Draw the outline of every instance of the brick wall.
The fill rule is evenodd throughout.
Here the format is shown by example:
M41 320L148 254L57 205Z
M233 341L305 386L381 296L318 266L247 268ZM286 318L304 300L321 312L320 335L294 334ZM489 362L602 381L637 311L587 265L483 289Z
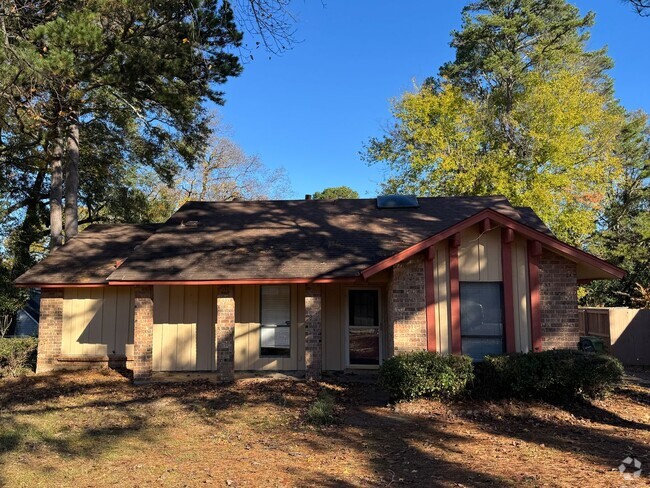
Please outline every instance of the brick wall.
M63 289L57 288L43 288L41 298L40 306L39 337L36 369L38 373L50 371L57 368L57 359L61 352L61 347L63 320Z
M231 286L218 286L217 305L216 346L217 373L220 381L229 382L234 380L234 346L235 312L234 288Z
M576 349L579 336L577 297L577 279L576 264L545 249L540 259L539 269L541 317L542 333L542 350L565 348Z
M321 297L321 287L318 285L308 285L305 291L305 357L306 375L308 379L315 379L319 378L322 370L322 342Z
M153 327L153 286L139 286L134 289L135 298L134 301L134 350L133 367L134 383L143 382L151 379L152 369Z
M389 287L388 295L389 336L393 336L393 354L427 349L426 307L424 261L420 254L410 259L394 266L392 281Z

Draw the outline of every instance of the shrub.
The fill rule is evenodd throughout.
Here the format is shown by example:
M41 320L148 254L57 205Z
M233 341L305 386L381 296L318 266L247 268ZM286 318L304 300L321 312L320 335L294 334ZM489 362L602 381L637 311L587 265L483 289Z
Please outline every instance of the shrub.
M397 355L385 361L380 368L379 380L381 385L387 390L393 400L407 400L423 397L443 399L454 397L465 391L466 387L473 379L472 359L468 356L446 355L423 351Z
M333 396L328 391L324 390L320 392L316 401L310 405L307 411L307 420L310 424L318 426L330 425L330 424L334 423L335 417L334 412L335 402Z
M14 377L22 375L29 371L33 371L35 366L37 346L37 338L28 337L26 338L0 338L0 377L7 376Z
M510 398L527 399L532 398L550 401L567 401L578 397L595 398L602 398L612 391L622 380L623 368L619 360L609 355L570 350L549 350L535 353L520 353L496 356L487 356L484 361L475 365L474 391L477 396L488 398Z

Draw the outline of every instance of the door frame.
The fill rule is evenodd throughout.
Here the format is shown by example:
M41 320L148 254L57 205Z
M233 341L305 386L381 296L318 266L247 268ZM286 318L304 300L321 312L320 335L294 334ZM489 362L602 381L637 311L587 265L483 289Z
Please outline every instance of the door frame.
M361 286L348 286L342 287L343 303L341 314L342 314L342 321L345 330L344 349L344 367L347 369L357 369L361 370L365 369L374 370L378 369L382 363L383 359L383 346L384 316L383 309L382 294L383 288L380 286ZM376 291L378 299L378 310L379 318L377 327L379 342L379 365L354 365L350 364L349 351L349 290L362 290Z

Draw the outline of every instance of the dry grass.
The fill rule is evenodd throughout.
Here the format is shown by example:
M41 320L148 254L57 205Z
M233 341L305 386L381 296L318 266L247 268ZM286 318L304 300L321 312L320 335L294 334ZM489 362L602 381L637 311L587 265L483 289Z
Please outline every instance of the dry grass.
M643 486L644 479L627 483L615 468L626 455L636 455L650 471L650 388L630 383L607 400L563 408L544 404L460 402L450 405L426 401L387 407L373 385L315 384L285 380L247 379L226 387L202 381L134 387L116 372L85 372L7 380L0 382L0 486L195 486L199 485L234 486L611 486ZM307 411L324 387L335 396L337 421L333 426L316 428L307 423Z

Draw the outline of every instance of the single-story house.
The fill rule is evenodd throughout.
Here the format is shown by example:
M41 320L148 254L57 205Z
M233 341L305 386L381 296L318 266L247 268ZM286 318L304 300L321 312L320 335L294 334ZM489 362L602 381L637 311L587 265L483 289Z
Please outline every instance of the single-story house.
M187 202L163 225L92 225L18 278L17 285L42 289L37 371L101 364L131 367L136 381L148 380L154 371L213 371L221 380L233 379L235 371L268 370L301 371L312 377L323 371L377 368L385 358L401 352L420 350L467 354L478 360L487 354L575 347L578 340L577 285L595 279L620 279L624 271L555 237L530 208L512 207L505 197L419 198L391 195L375 199L203 202Z

